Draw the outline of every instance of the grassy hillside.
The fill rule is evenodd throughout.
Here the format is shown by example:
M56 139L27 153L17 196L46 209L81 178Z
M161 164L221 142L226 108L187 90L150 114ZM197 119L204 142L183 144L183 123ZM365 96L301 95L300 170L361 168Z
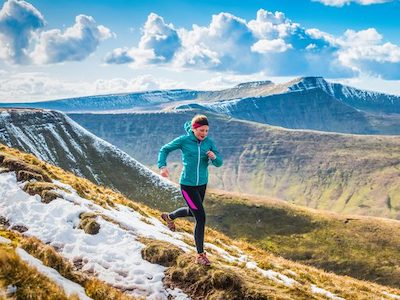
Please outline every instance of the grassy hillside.
M167 265L165 281L182 289L195 299L268 299L272 296L276 299L325 299L326 291L347 299L391 299L395 294L400 295L400 290L329 273L275 256L271 253L274 249L267 251L255 246L254 243L263 246L260 239L264 231L272 237L285 236L290 241L282 244L289 246L288 242L296 243L298 236L306 236L311 232L324 229L328 232L335 229L332 224L341 221L339 217L334 218L329 214L321 214L300 208L294 208L286 203L271 201L270 205L266 205L265 199L242 198L232 194L222 194L214 190L206 203L211 218L219 218L218 222L222 228L227 229L236 237L248 236L251 243L242 240L236 241L208 227L206 234L206 249L215 263L211 269L205 269L194 265L190 255L181 252L172 245L143 238L142 242L147 245L142 254L149 261ZM160 212L134 202L107 188L95 185L87 180L77 177L58 168L42 162L32 156L1 145L0 151L3 157L1 161L3 168L16 169L17 165L20 171L35 173L37 177L55 179L71 186L82 196L107 209L111 209L119 204L129 207L149 218L159 216ZM61 258L52 250L38 251L50 248L39 242L28 241L24 243L25 237L3 228L0 235L14 241L13 247L18 245L57 270L66 277L79 280L73 276L67 262ZM279 280L263 276L253 268L238 259L244 255L250 257L268 274L280 273ZM394 233L398 232L397 222L374 219L376 228L384 231L388 225ZM193 244L191 235L193 227L189 221L178 220L179 231L189 233L186 243ZM359 217L362 221L356 231L351 231L351 235L364 235L368 219ZM385 238L386 234L382 238L390 252L392 248L398 247ZM21 163L10 165L4 164L5 158L11 158ZM281 278L296 280L294 285L286 286ZM379 252L368 254L371 259L380 260ZM365 245L372 248L376 247L374 240L367 242L366 236ZM36 189L43 199L46 194L43 189ZM108 220L123 227L119 220ZM281 248L278 240L274 240L276 248ZM252 199L258 202L251 206L248 202ZM47 255L54 259L45 260L48 251L52 253ZM11 283L1 281L1 287ZM225 215L230 215L232 219L227 219ZM226 257L236 259L226 261ZM328 244L330 251L335 252ZM7 221L2 223L7 227ZM311 233L310 240L314 242ZM350 241L350 235L345 237ZM193 282L194 277L199 280ZM317 288L323 288L324 292Z
M214 139L225 161L223 168L211 168L210 173L210 187L237 192L248 193L280 198L289 202L313 208L345 213L376 216L400 219L400 136L375 136L329 133L306 130L292 130L239 120L207 112L210 120L210 134ZM176 137L185 133L183 129L183 123L191 118L197 111L150 113L106 115L87 114L71 115L73 119L98 136L121 148L141 162L157 171L156 164L158 152L161 146ZM171 179L177 183L181 168L179 150L169 156Z
M286 203L280 200L215 190L211 190L207 199L209 219L213 227L235 238L243 239L263 249L286 258L310 265L339 274L348 275L361 279L373 281L400 288L400 257L398 253L400 246L400 221L355 215L341 215L326 211L314 210Z

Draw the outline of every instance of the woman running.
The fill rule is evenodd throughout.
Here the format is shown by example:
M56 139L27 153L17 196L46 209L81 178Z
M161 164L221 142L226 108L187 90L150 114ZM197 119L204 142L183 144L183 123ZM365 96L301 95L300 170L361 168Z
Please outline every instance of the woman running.
M171 141L160 149L158 159L158 166L161 176L166 177L170 176L166 164L167 157L170 152L179 149L182 151L182 158L183 166L180 178L180 186L182 195L187 203L187 207L182 207L172 212L162 214L161 218L166 222L169 229L175 232L175 226L174 221L176 218L194 216L196 221L194 232L194 238L198 254L195 262L203 265L210 266L211 264L204 251L204 234L206 217L203 202L208 181L208 166L210 162L217 167L222 166L223 161L212 139L208 137L209 125L207 117L203 115L196 115L192 120L185 123L184 127L187 133Z

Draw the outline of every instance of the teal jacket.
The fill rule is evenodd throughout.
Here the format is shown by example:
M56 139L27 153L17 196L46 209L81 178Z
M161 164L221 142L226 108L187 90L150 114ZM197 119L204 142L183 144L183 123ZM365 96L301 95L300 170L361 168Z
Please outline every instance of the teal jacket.
M223 160L212 139L208 137L201 141L198 140L191 129L191 122L187 121L184 125L187 134L178 137L165 145L160 149L158 157L158 168L161 168L167 165L166 161L168 154L172 151L179 149L182 151L182 155L183 167L179 182L184 185L195 186L203 185L208 183L208 166L211 162L214 166L218 167L222 166ZM216 154L216 159L212 160L207 156L206 152L210 150Z

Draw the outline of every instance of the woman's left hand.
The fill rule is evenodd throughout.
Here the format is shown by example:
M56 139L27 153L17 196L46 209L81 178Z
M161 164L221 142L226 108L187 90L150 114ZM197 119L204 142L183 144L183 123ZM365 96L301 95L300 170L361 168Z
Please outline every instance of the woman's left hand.
M215 160L216 159L216 155L211 150L206 152L207 155L210 159Z

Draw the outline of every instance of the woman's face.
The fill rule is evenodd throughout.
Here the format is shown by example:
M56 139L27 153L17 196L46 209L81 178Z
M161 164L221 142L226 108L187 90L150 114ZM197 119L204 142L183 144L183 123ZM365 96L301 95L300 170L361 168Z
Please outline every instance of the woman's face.
M208 134L209 127L208 125L204 125L194 129L192 127L195 137L201 141L205 139L205 138Z

